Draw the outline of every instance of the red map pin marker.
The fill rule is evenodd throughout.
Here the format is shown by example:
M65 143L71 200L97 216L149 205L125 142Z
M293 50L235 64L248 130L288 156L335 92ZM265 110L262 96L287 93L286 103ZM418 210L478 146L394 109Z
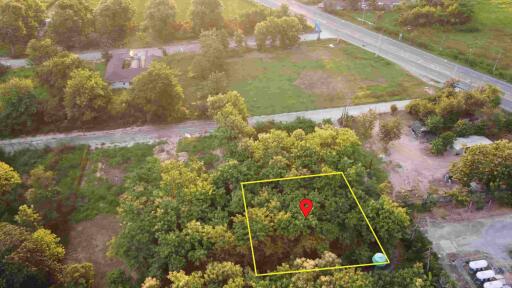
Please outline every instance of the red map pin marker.
M305 198L300 201L299 206L305 218L307 217L312 210L313 206L313 201L309 199Z

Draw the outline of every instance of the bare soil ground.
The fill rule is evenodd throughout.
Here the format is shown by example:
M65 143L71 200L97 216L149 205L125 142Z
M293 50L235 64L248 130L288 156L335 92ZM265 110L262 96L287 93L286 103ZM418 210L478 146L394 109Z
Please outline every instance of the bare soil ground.
M357 87L354 86L352 81L346 77L339 75L334 75L325 71L316 70L318 71L306 71L302 72L298 79L296 80L295 84L306 91L314 94L330 96L341 95L343 99L347 95L354 95L357 91Z
M108 243L113 237L119 233L121 227L118 218L114 215L100 215L91 220L81 222L72 226L69 235L69 243L66 249L66 263L77 263L88 262L94 264L95 272L94 287L106 287L106 279L107 273L116 268L122 268L127 269L119 259L111 258L107 257Z
M402 111L399 115L403 124L402 136L400 140L391 143L389 147L389 154L386 156L387 162L386 168L389 174L389 179L394 187L394 197L399 196L400 193L416 193L413 195L409 195L412 199L416 198L423 199L432 187L440 188L441 191L452 189L453 185L446 185L443 180L444 176L448 171L451 164L459 158L448 151L442 156L434 156L429 150L429 144L416 138L410 130L410 126L413 120L408 114ZM391 115L385 115L380 119L384 119ZM376 133L378 136L378 128Z

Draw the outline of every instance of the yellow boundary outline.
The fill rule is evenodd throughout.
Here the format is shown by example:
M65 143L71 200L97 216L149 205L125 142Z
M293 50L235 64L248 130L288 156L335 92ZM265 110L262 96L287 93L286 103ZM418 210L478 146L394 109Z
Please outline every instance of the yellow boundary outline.
M305 273L310 272L331 270L351 268L386 265L391 263L381 243L373 229L354 192L343 172L332 172L330 173L326 173L309 175L288 177L244 182L241 182L241 190L245 213L246 222L248 229L249 240L251 251L254 268L255 276L267 276L287 274L298 273ZM294 270L286 271L281 271L259 274L257 270L256 262L252 237L244 188L244 185L260 183L264 183L289 180L328 176L332 176L333 175L342 175L343 179L350 191L352 196L355 201L367 224L379 247L386 258L386 262L362 264L327 267L311 269Z

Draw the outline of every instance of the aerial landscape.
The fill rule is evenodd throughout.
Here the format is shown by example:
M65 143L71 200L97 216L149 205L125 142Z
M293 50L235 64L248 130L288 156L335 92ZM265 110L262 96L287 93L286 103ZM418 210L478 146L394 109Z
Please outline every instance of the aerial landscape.
M0 0L0 288L49 287L78 288L203 288L296 287L331 288L512 288L512 0Z

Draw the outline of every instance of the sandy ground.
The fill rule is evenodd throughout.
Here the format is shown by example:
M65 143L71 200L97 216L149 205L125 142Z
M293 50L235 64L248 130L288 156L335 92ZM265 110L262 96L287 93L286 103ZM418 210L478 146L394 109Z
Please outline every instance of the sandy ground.
M387 157L388 162L387 169L390 175L389 178L396 192L401 191L415 191L419 194L414 196L420 197L425 196L431 185L443 188L451 188L444 184L443 177L448 171L451 164L459 158L448 151L444 156L435 156L430 153L428 144L421 141L414 136L410 129L411 119L404 115L404 125L402 137L399 141L392 142L389 148L389 153Z
M81 222L72 226L69 236L69 243L66 249L66 263L77 263L88 262L93 264L95 269L95 276L94 287L105 287L107 273L116 268L123 268L123 263L118 259L113 259L106 256L108 247L107 244L114 236L118 234L121 228L120 223L115 215L100 215L91 220Z

